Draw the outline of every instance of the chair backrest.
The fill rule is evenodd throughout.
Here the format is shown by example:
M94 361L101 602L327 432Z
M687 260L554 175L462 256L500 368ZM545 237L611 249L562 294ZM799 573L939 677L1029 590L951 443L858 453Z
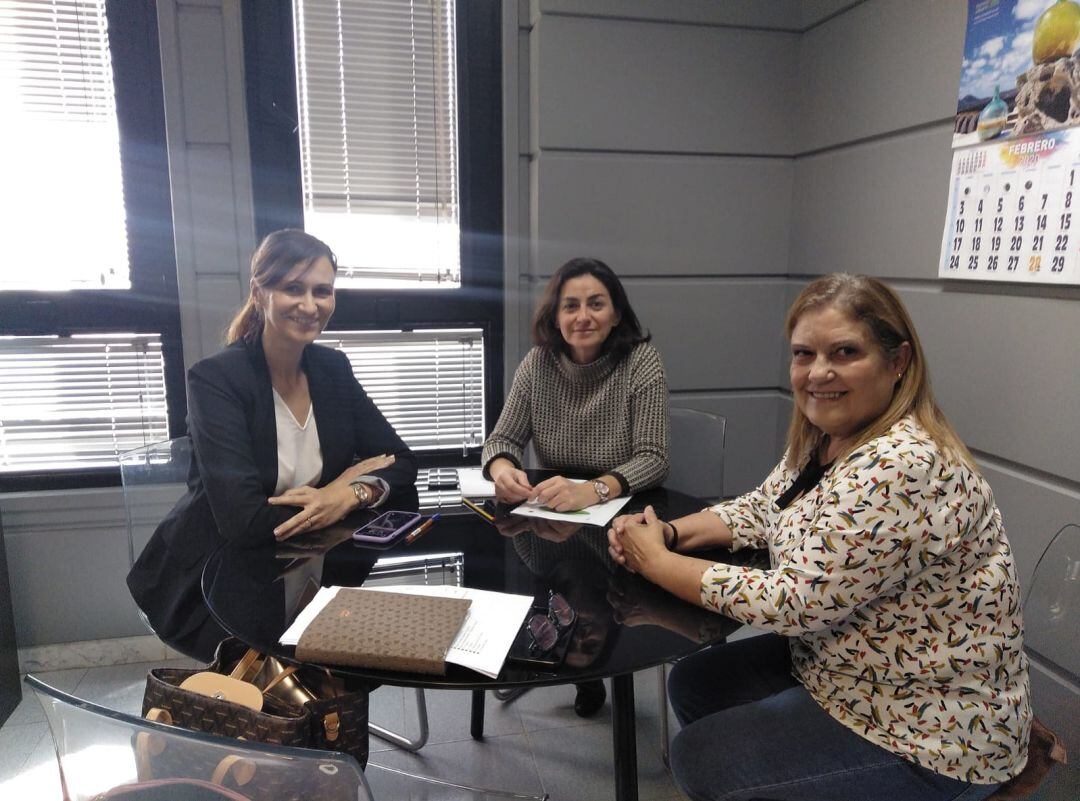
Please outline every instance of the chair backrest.
M666 487L703 499L718 499L723 497L724 449L726 426L726 419L721 416L697 410L673 407L670 411L670 472L664 483Z
M1032 576L1030 587L1024 602L1025 646L1031 655L1046 662L1058 671L1065 672L1064 678L1075 686L1080 685L1080 578L1080 526L1070 523L1057 532L1039 559Z
M190 438L184 437L158 442L123 453L119 456L128 534L129 565L133 563L157 526L184 493L192 456Z
M332 801L363 801L371 799L370 788L357 762L350 756L334 752L267 745L197 733L114 711L64 693L29 675L24 681L36 691L47 717L57 755L66 801L82 801L121 786L172 780L190 780L221 785L233 794L222 797L282 801L297 799L328 799ZM115 795L119 798L202 798L215 796L196 787L172 788L171 793Z

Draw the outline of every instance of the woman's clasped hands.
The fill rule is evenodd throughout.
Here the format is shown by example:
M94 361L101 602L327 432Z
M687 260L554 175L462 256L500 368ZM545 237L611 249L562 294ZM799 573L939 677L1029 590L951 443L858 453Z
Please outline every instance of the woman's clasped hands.
M281 494L268 499L269 504L277 506L292 506L301 508L299 512L274 529L274 537L279 542L300 533L318 529L338 522L357 507L357 497L351 486L352 479L392 465L396 459L393 455L380 454L360 461L353 465L332 482L321 488L302 486L287 490Z
M654 563L655 559L668 553L666 543L670 527L656 516L655 511L651 505L645 507L644 512L618 516L614 519L608 532L609 552L613 559L632 573L646 573L646 566Z

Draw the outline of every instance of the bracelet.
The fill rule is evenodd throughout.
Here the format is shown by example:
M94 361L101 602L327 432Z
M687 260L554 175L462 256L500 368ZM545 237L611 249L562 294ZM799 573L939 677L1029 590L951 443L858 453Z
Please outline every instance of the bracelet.
M671 543L667 546L669 551L675 552L678 546L679 536L678 530L673 523L668 522L667 525L672 529L672 538Z

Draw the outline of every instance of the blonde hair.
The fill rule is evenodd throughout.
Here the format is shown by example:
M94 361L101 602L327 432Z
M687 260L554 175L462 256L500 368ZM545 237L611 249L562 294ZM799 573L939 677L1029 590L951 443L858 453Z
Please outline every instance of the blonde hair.
M319 258L326 256L336 274L337 268L336 257L329 247L319 239L299 229L281 229L266 236L254 251L251 261L251 277L248 298L229 324L225 338L226 345L241 340L252 343L261 335L264 323L261 311L256 301L257 289L272 289L279 285L296 265L303 263L310 267Z
M836 308L865 325L872 338L882 349L887 359L895 359L900 353L904 342L910 346L909 364L894 389L892 400L886 410L857 436L851 446L837 457L842 458L871 440L883 435L901 419L910 415L944 453L977 471L974 459L936 403L932 391L925 355L911 319L899 296L880 280L868 276L834 273L817 279L804 288L788 311L785 322L785 333L789 340L800 317L808 311L829 307ZM802 464L821 443L824 435L794 404L787 436L787 464L794 469Z

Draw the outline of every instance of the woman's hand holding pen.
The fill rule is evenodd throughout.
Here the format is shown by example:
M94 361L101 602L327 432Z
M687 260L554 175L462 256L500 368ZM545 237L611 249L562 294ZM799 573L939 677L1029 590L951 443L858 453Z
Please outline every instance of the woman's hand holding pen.
M538 504L559 512L576 511L597 503L599 500L592 482L574 482L562 476L555 476L538 483L534 489L534 497L530 500L535 500Z
M489 473L495 485L497 499L505 503L516 503L530 499L534 491L525 472L517 468L508 459L500 457L491 461L489 468Z

